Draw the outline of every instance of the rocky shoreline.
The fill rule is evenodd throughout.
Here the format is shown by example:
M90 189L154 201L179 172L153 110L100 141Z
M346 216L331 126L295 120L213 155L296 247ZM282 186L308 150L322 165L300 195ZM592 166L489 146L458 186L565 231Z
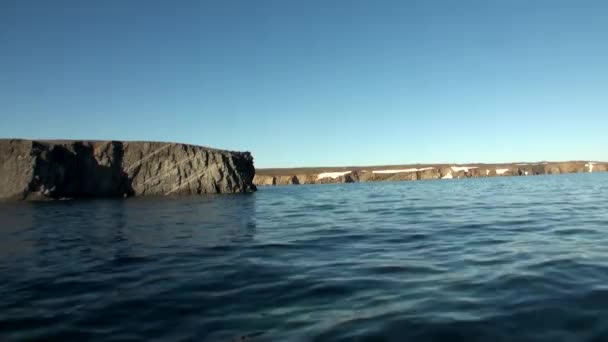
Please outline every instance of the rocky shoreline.
M272 169L255 169L252 155L248 152L233 152L186 144L158 142L107 141L79 141L0 139L0 200L39 200L75 198L187 195L254 192L257 186L395 181L431 180L469 178L598 172L608 172L608 163L587 161L455 165L447 164L427 164L388 166Z
M366 182L379 181L403 181L470 178L512 176L532 176L537 175L594 172L608 172L608 163L604 162L574 161L564 162L514 163L500 164L472 164L460 165L440 164L358 167L306 168L282 169L257 169L253 182L258 186L313 184Z
M231 193L242 193L255 191L256 187L252 182L255 172L253 158L249 152L232 152L185 144L157 142L87 141L43 141L15 139L0 139L0 200L38 200L72 198L113 197Z

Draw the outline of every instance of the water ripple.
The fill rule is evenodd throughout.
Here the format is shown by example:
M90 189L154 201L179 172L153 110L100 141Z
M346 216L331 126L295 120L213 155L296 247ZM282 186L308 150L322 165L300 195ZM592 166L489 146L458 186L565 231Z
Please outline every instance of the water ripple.
M602 341L608 339L608 228L607 173L555 176L515 177L418 182L338 184L262 188L256 195L173 199L143 199L0 205L0 341L46 340L136 341L553 341Z

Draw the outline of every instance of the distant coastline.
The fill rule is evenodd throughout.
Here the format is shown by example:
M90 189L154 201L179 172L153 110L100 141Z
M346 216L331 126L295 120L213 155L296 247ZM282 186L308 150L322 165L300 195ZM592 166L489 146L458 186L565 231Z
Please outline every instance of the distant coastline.
M608 162L592 161L577 161L551 162L541 161L543 162L525 163L521 162L493 164L476 163L464 164L417 164L351 167L321 167L299 168L279 168L257 169L253 182L258 186L339 183L382 181L401 181L453 179L510 176L529 176L549 174L556 174L600 172L608 172Z

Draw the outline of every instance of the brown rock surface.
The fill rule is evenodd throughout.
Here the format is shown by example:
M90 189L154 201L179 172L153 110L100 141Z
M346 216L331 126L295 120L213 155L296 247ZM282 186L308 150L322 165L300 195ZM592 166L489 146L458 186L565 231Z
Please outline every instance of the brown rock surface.
M418 171L418 180L440 179L441 177L440 171L436 168L433 168L433 169Z
M298 180L299 184L315 184L316 182L316 175L304 174L299 174L295 176Z
M604 172L608 171L608 164L597 164L593 166L593 168L592 172Z
M548 174L557 174L589 172L588 162L580 161L573 161L569 162L552 162L488 164L468 164L464 165L446 164L426 164L404 165L357 167L298 168L294 169L258 169L256 178L261 180L265 177L296 177L300 184L314 184L356 182L419 180L440 179L449 175L452 179L506 176L530 176ZM595 162L592 172L599 172L608 171L608 163ZM318 179L319 174L330 172L351 172L336 178L327 177ZM419 171L376 173L372 171L387 170L406 170L409 169L418 169ZM466 171L456 167L469 167ZM255 183L263 186L263 180ZM506 170L499 174L498 170Z
M254 177L253 182L257 186L267 186L276 185L276 178L272 176L258 175L257 173Z
M294 175L290 176L279 176L275 178L276 180L275 184L278 185L297 185L301 183L299 182L298 178Z

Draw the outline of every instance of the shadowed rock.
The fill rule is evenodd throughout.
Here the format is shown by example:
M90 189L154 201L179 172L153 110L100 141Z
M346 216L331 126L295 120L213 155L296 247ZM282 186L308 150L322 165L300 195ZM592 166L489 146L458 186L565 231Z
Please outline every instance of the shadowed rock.
M256 190L252 182L255 171L251 154L247 152L231 152L184 144L153 142L87 141L36 141L12 139L0 141L0 199L30 200L69 198L117 197L152 195L173 195L250 192Z

